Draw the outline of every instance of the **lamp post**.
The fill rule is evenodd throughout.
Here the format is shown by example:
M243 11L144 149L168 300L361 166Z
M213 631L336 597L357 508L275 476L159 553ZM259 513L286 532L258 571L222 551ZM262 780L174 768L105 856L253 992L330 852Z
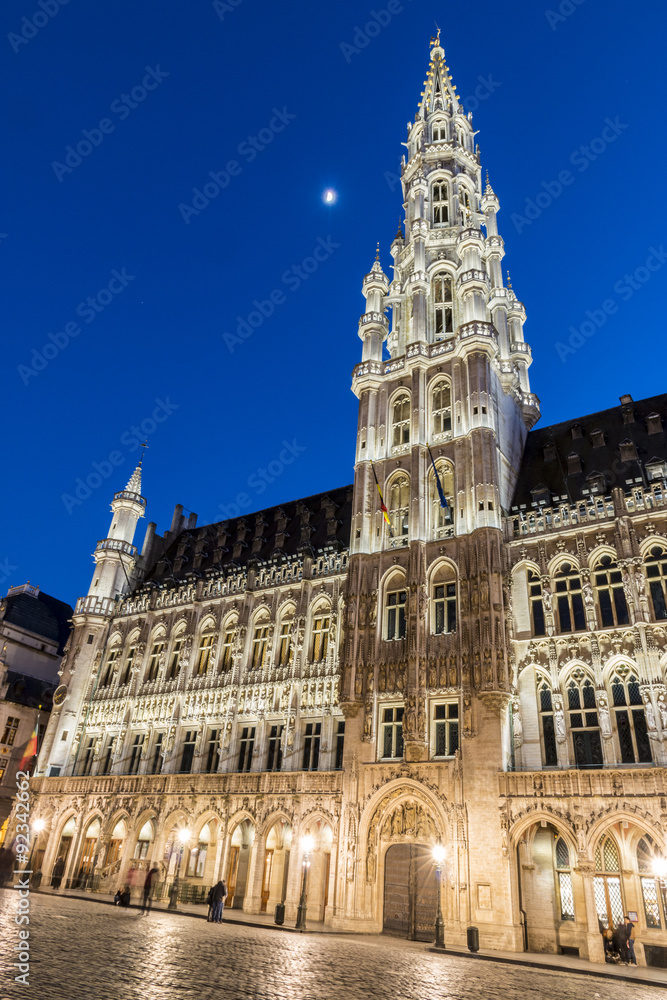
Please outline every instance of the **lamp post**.
M445 846L438 843L433 848L433 857L436 864L437 898L437 910L435 924L435 947L445 949L444 928L444 923L442 915L442 869L446 854Z
M660 886L664 920L667 924L667 859L663 857L659 856L654 858L652 866L654 875Z
M177 905L179 882L179 877L185 845L191 836L190 830L186 827L179 830L177 836L180 844L178 861L176 869L175 878L170 891L170 900L168 906L168 910L177 910Z
M314 844L314 838L307 834L301 838L301 844L303 852L303 861L302 863L303 871L301 892L297 914L296 929L303 931L306 930L307 888L307 875L310 864L310 855L312 852Z
M45 828L46 824L45 820L41 818L36 818L31 825L32 839L30 855L27 867L29 871L32 871L32 863L37 841L39 834Z

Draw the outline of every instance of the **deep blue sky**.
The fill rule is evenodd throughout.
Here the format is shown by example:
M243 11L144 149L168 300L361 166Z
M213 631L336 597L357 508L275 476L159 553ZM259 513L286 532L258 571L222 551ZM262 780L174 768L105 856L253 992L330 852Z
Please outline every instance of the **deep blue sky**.
M213 522L241 491L249 495L248 511L345 484L352 480L356 417L349 372L361 356L356 322L364 307L360 289L379 239L386 271L401 204L400 188L385 176L397 172L408 120L413 119L428 64L429 40L437 20L454 81L463 99L491 76L493 91L473 116L484 166L501 201L499 223L515 290L529 312L525 331L536 358L530 375L546 424L614 405L622 392L638 398L664 391L664 272L658 271L627 300L614 284L640 266L664 237L664 211L660 194L666 152L663 1L586 0L559 4L572 14L550 26L543 2L480 0L474 8L429 0L408 0L370 43L345 57L340 43L354 44L356 29L387 4L349 0L293 5L243 0L218 14L211 1L159 0L89 4L70 0L24 45L7 38L41 10L36 0L5 0L0 37L3 142L0 256L5 281L4 466L0 590L28 579L71 603L89 587L94 544L108 532L110 496L125 485L138 456L126 431L150 417L159 398L179 407L150 434L143 481L149 516L164 531L177 501ZM285 292L273 315L231 354L222 337L276 288ZM187 224L178 208L232 159L242 168L219 196ZM594 336L562 362L555 347L608 298L619 307ZM520 234L511 218L566 168L575 181ZM52 165L106 117L115 127L89 155L59 180ZM75 309L123 270L134 278L90 324ZM66 324L78 322L81 332L34 377L18 373ZM329 237L340 245L297 290L281 277ZM275 108L296 116L252 162L238 145L270 124ZM569 157L602 134L607 117L628 126L583 172ZM115 452L121 465L69 513L62 499ZM261 495L248 477L279 457L285 439L304 449ZM146 76L146 66L168 74L137 108L110 110ZM340 194L336 205L324 206L320 196L329 185Z

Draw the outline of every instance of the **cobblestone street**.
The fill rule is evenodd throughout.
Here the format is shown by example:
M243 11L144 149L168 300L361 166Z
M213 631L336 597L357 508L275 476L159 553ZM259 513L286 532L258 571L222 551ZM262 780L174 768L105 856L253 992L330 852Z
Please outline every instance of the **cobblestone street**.
M411 1000L476 1000L480 997L525 998L557 997L561 1000L620 1000L628 995L628 984L562 972L544 971L430 953L424 945L391 938L285 934L275 930L212 924L158 911L145 918L135 908L129 911L72 899L35 895L31 897L30 926L30 986L14 982L12 947L18 943L15 896L7 891L0 893L0 920L2 943L0 1000L23 998L34 1000L175 1000L179 998L261 998L265 1000L383 1000L395 996ZM634 1000L664 1000L664 990L632 983Z

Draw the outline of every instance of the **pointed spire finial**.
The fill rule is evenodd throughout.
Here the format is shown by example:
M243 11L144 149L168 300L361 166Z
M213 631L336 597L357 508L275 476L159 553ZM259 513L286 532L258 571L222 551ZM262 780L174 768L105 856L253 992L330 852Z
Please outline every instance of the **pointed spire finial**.
M508 289L513 290L512 285L510 274L508 269L507 274Z
M380 245L378 240L377 244L375 261L379 262L380 258Z

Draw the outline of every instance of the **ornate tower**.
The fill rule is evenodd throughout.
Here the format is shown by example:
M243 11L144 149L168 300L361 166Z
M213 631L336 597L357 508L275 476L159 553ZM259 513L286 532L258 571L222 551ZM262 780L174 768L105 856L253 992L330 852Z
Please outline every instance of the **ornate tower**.
M407 761L426 760L434 751L426 742L433 694L462 694L460 734L471 737L479 701L506 709L511 684L507 627L509 595L503 579L502 514L511 501L527 432L539 417L539 402L529 386L530 350L522 335L526 311L502 276L503 241L497 229L498 200L488 181L482 190L480 158L470 113L466 114L456 94L438 37L432 41L430 64L418 113L408 127L407 155L402 163L404 221L391 246L394 276L390 282L377 258L362 285L367 307L359 322L363 359L353 372L353 390L359 399L359 410L342 698L350 718L363 706L363 740L375 746L374 759L386 759L383 730L384 703L393 699L402 704L402 733ZM376 478L388 511L385 519L376 490Z

